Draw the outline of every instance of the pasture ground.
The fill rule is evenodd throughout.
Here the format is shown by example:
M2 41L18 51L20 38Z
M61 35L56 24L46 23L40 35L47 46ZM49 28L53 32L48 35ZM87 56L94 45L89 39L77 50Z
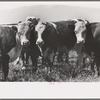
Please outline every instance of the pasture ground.
M58 63L56 59L57 58L56 56L52 67L51 73L50 71L50 67L47 65L42 65L42 59L38 59L38 70L34 72L32 72L32 64L30 58L29 61L29 65L26 65L26 68L22 66L21 65L22 61L20 62L15 66L14 67L11 63L10 66L8 80L8 81L13 82L95 82L100 81L100 77L97 77L97 73L96 68L95 66L95 73L96 71L95 75L91 69L91 65L90 64L89 57L85 62L85 67L81 66L83 65L77 65L80 63L77 63L80 58L76 58L78 57L74 51L71 52L74 52L70 54L71 59L70 57L68 60L69 60L69 64L65 62L66 57L65 59L63 56L63 62ZM73 54L72 58L71 56L71 54Z
M91 66L92 58L91 58L84 53L79 53L81 52L82 44L77 44L79 45L76 45L74 49L70 51L69 50L68 58L64 52L62 56L62 61L58 63L57 59L57 55L55 55L55 58L53 64L51 72L50 70L50 66L48 64L44 65L42 65L42 59L40 58L38 59L37 70L37 71L32 72L32 67L33 69L31 59L29 59L29 64L24 66L23 65L22 60L18 61L20 62L15 65L17 66L15 66L11 63L8 65L10 66L9 70L8 81L13 82L95 82L100 81L100 77L97 77L97 74L96 65L94 65L95 71L95 75L94 73L91 69ZM85 56L84 65L83 67L83 59ZM0 73L0 80L2 76L2 73Z

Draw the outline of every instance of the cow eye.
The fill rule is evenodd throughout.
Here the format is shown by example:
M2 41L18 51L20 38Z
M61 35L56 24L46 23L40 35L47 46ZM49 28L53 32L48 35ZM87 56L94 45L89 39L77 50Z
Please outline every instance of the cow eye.
M44 27L40 26L40 29Z
M81 25L80 28L82 27Z
M82 28L84 28L84 25L82 25Z
M21 33L19 31L18 34L19 38L21 35Z

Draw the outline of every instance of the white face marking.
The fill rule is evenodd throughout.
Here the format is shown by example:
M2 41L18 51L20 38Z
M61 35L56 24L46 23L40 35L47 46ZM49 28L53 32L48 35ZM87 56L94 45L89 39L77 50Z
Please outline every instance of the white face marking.
M76 35L77 39L77 43L79 43L83 41L85 41L85 35L84 34L86 33L84 33L86 29L86 24L84 22L80 21L79 20L76 24L75 22L75 27L74 31Z
M38 44L42 42L43 42L42 35L42 34L46 27L42 22L40 22L36 25L35 30L37 33L38 38L37 39L36 44Z
M77 43L79 43L83 41L84 41L84 39L81 34L76 34L77 39Z
M26 38L30 38L28 37L30 36L26 37L26 34L29 34L30 27L29 26L30 22L29 24L28 21L27 22L23 22L18 24L17 29L18 27L18 32L20 39L21 45L23 45L23 44L28 42L29 40Z
M28 42L30 40L26 39L26 38L25 34L24 36L19 37L21 38L21 45L23 45L23 44Z

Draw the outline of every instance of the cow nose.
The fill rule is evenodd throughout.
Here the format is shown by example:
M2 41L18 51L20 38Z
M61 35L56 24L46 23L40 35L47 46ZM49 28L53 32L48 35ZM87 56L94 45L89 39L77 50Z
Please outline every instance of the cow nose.
M83 40L79 41L76 42L78 43L85 43L85 41Z
M85 43L85 40L83 40L82 43Z
M43 45L45 43L42 41L37 41L36 44L39 45Z
M23 41L23 45L28 46L30 44L29 41L25 41L24 43Z
M80 43L80 41L77 41L77 43Z
M78 33L78 31L76 30L73 32Z

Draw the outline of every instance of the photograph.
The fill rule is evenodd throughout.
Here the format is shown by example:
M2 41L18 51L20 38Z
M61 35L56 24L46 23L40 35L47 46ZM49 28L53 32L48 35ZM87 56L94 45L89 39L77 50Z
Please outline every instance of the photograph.
M100 12L100 2L35 2L29 1L31 2L19 2L0 2L0 81L7 82L99 82L100 80L100 36Z
M84 99L93 99L100 98L100 92L99 94L100 84L100 26L100 1L37 1L4 1L6 2L0 1L0 99L42 99Z

